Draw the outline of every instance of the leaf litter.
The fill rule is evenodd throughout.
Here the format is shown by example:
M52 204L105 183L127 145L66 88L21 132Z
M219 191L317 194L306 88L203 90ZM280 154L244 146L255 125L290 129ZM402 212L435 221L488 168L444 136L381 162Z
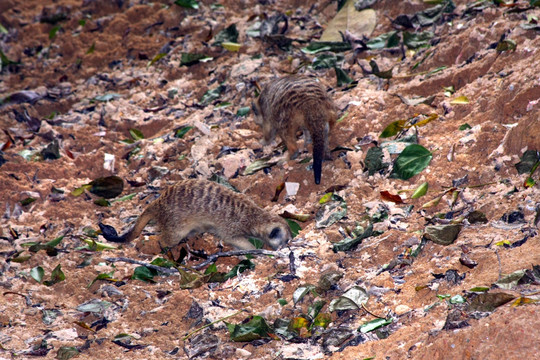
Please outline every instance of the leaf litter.
M371 4L377 27L364 37L348 28L329 43L319 37L338 9L320 4L289 9L287 4L239 6L229 3L211 7L195 1L180 1L176 6L159 8L142 2L152 26L130 19L131 30L118 39L108 23L101 22L92 3L84 10L95 14L82 22L59 18L42 29L43 45L10 43L1 54L1 92L9 95L0 101L5 137L1 139L2 190L6 204L1 230L2 251L10 266L0 280L14 292L61 310L47 328L54 331L74 326L67 315L105 286L121 287L123 295L107 295L126 307L80 313L79 330L93 332L117 345L107 349L91 339L47 340L37 332L31 347L19 339L29 329L43 327L41 311L37 317L14 301L21 296L7 293L4 314L18 313L26 325L10 317L9 341L2 340L2 348L23 355L54 353L60 358L84 354L95 357L119 357L148 358L148 346L179 356L208 352L223 357L239 348L258 358L274 350L284 356L319 356L362 357L428 357L445 346L445 329L486 331L485 321L501 331L515 331L535 306L534 288L538 283L535 270L537 210L537 162L530 151L537 151L526 130L501 128L495 99L505 98L524 123L535 111L534 100L521 84L539 71L528 49L538 48L536 30L519 27L537 9L521 9L527 16L516 18L509 8L487 2L469 5L451 1L427 3L413 12L401 7L381 9L384 4ZM81 229L97 229L98 217L107 212L120 224L139 214L149 196L179 178L213 176L245 193L275 213L287 213L306 222L294 228L296 236L286 256L245 259L220 258L207 275L183 279L145 271L153 283L130 279L138 265L105 261L102 252L108 246ZM324 163L325 187L320 189L304 182L309 171L303 163L272 164L258 145L260 134L247 111L254 96L254 73L265 76L299 71L318 75L346 115L338 125L330 142L349 150ZM369 310L379 315L405 308L422 311L424 304L405 290L423 284L432 272L446 274L449 266L466 276L461 283L435 282L417 291L442 305L431 308L424 319L397 316L375 319L360 308L328 312L329 304L357 285L370 294ZM245 308L243 319L257 319L259 338L241 349L230 339L226 325L219 322L205 329L204 337L191 339L187 349L179 338L189 331L180 319L189 311L188 295L201 304L204 321L210 323ZM481 307L463 318L457 308L470 300L459 291L496 283L520 294L506 303L493 296L493 312L485 318ZM424 230L440 225L461 230L451 245L443 246L419 238ZM250 149L247 162L236 161L226 178L216 158L223 147ZM410 129L400 122L394 131L403 145L362 142L363 136L377 137L389 123L412 118ZM388 171L409 145L423 146L430 161L403 156L396 166L402 180L390 179ZM368 203L380 201L381 190L400 195L406 204L385 202L385 217L366 210ZM32 20L21 18L41 7L30 10L8 9L7 15L22 21L3 23L7 34ZM209 236L189 241L196 257L217 251ZM318 282L323 268L343 268L344 275L322 287ZM94 180L117 175L123 181L104 196ZM475 67L494 56L501 73L479 76ZM457 348L480 357L488 343L459 341ZM244 36L256 21L277 26L259 37ZM282 182L301 184L294 198L280 196L276 188ZM46 58L49 69L68 68L66 76L31 69ZM221 273L237 275L223 283L203 283L204 276ZM489 32L484 11L509 22ZM130 244L106 250L136 258L140 253ZM46 245L64 225L74 231L56 245ZM49 198L53 188L70 191L80 186L80 195ZM515 347L526 357L527 333L504 348ZM475 135L457 142L462 123L477 129ZM413 342L401 337L398 327L419 329ZM303 284L314 284L296 304L292 294ZM345 189L332 191L321 205L322 189L345 183ZM466 44L459 55L448 53L448 43ZM81 53L71 56L65 44L72 40ZM258 64L253 70L237 75L241 64ZM41 77L54 80L43 82L46 92L29 79ZM524 216L518 223L500 220L513 218L517 208ZM505 157L487 158L500 144ZM351 241L346 250L331 251L343 240ZM453 101L464 93L472 94L466 104ZM327 227L315 229L317 211L324 208L319 220ZM191 150L195 144L204 145L197 160ZM117 160L105 168L105 150ZM67 86L68 81L72 92L53 91L53 86ZM377 55L370 73L364 73L372 55ZM469 174L469 184L451 184ZM442 157L453 146L453 162ZM521 178L513 165L523 160ZM439 300L434 294L440 290L449 296ZM131 137L133 148L119 141ZM93 258L84 268L81 256ZM129 51L121 46L122 40L132 44ZM212 13L218 22L203 21ZM38 199L21 207L20 200ZM156 236L149 230L140 240ZM250 163L258 164L241 177ZM382 76L386 85L371 80ZM502 95L503 88L518 96ZM165 25L174 16L176 26ZM346 11L355 16L349 1ZM49 301L62 293L62 301ZM126 17L123 10L112 17ZM310 337L311 343L295 342ZM387 10L388 18L376 15ZM333 204L336 215L326 209ZM110 206L98 207L94 200ZM164 50L171 39L177 41Z

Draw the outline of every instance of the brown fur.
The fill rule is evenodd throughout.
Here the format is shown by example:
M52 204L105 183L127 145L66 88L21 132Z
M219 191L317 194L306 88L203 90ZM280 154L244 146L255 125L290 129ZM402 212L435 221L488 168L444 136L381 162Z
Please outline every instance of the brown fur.
M190 179L180 181L163 192L159 198L150 204L139 217L133 227L122 236L118 236L112 227L100 224L103 235L107 240L117 242L128 242L137 238L149 221L154 220L161 232L160 246L172 247L190 236L202 233L211 233L228 244L240 249L253 249L254 247L247 239L251 237L259 239L272 249L277 249L286 244L291 238L290 228L285 220L279 216L268 212L259 207L245 195L234 192L221 185L211 181Z
M308 132L313 142L313 164L315 183L319 184L321 175L323 158L331 158L328 146L328 136L336 121L337 109L331 98L321 84L311 77L294 75L296 76L288 76L269 81L262 89L260 94L253 107L256 117L255 122L262 127L265 143L269 143L278 134L287 147L288 157L293 158L298 154L296 134L298 130Z

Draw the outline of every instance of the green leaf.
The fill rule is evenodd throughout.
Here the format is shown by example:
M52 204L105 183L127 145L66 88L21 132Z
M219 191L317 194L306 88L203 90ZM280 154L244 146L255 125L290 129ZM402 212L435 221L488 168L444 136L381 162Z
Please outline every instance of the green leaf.
M366 230L361 233L354 238L348 237L345 239L333 244L333 252L344 251L348 251L353 249L357 247L364 239L373 235L373 225L374 224L370 223Z
M239 193L240 191L235 187L229 183L227 179L216 174L213 174L208 180L219 184L235 192Z
M249 269L251 269L250 270L255 268L255 264L249 260L246 259L241 261L236 265L227 273L225 275L225 280L235 277L239 274Z
M117 176L110 176L98 178L90 182L91 187L89 191L94 194L102 197L106 199L114 198L122 193L124 184L123 183L123 179Z
M135 197L136 193L132 193L124 196L117 199L112 200L112 202L121 202L131 200Z
M91 188L91 185L87 184L82 186L78 188L77 188L71 192L71 195L76 197L81 195L83 194L85 190L87 190Z
M135 141L139 140L144 139L144 136L141 131L137 129L132 128L128 130L131 136Z
M356 310L362 308L362 305L366 303L369 299L369 295L367 291L363 288L359 286L354 286L349 289L340 297L332 300L329 306L328 311L332 312L336 311L351 310Z
M540 7L540 0L531 0L529 1L531 6L533 6Z
M218 46L225 42L233 43L237 43L239 34L235 24L233 24L222 30L215 36L214 41L214 45Z
M250 107L242 107L240 108L239 108L236 114L236 116L243 117L249 114L249 113L251 109Z
M264 243L263 241L256 238L251 238L252 237L248 238L248 240L253 246L254 244L255 249L262 249L264 245Z
M77 306L76 310L84 313L89 312L99 316L99 315L103 314L104 311L111 306L112 306L112 303L95 299L94 300L90 300L89 302Z
M496 308L501 306L507 303L516 298L515 294L511 294L502 292L496 293L483 293L479 294L470 301L469 307L469 311L489 312L493 312Z
M181 7L193 9L198 9L199 7L199 5L197 1L195 0L176 0L174 3L177 5L181 6Z
M37 266L37 267L32 268L30 272L30 276L39 283L43 283L42 282L44 274L44 270L41 266Z
M521 280L525 274L525 270L518 270L510 274L503 276L497 281L493 284L500 288L509 290L516 286L517 286L519 280Z
M398 120L389 124L383 131L380 136L380 138L386 138L397 135L399 132L403 130L407 120Z
M291 231L292 237L295 238L302 229L298 223L290 219L285 219L287 222Z
M88 249L93 251L97 251L112 250L117 249L117 247L106 243L96 241L93 239L87 239L83 238L82 241L84 241L87 245L88 243Z
M365 165L368 171L368 175L371 176L377 173L385 171L389 167L389 163L384 163L383 160L384 156L382 148L375 146L368 149L366 156L364 160Z
M324 53L314 58L314 59L311 65L314 70L317 70L327 68L333 68L337 66L338 61L343 61L344 57L340 55L336 56L335 54L329 53Z
M489 291L489 287L474 287L469 290L471 292L485 292Z
M294 291L293 296L293 302L295 306L298 302L299 302L310 292L314 292L317 286L309 284L305 285L300 286Z
M153 277L158 275L158 273L156 270L148 268L144 266L139 266L134 269L134 273L131 277L131 279L154 283Z
M308 307L308 313L307 311L308 316L312 319L315 319L319 314L322 309L326 303L326 301L324 300L318 300L313 304Z
M51 286L57 283L65 280L65 274L63 273L61 269L61 265L60 264L55 267L51 274L51 280L45 281L42 283L47 286Z
M386 48L391 48L395 47L399 45L400 39L397 31L393 31L386 33L374 38L373 38L366 43L367 48L372 50L376 50Z
M213 89L207 90L203 96L201 97L200 102L199 100L200 105L205 106L216 100L220 97L222 92L226 89L224 85L219 85L219 86Z
M347 51L351 49L351 45L346 42L311 42L308 46L301 49L302 52L309 54L314 54L325 51L340 52Z
M148 62L147 67L148 68L169 54L167 53L158 53Z
M461 125L458 129L461 131L467 130L473 128L467 123L465 123Z
M68 360L80 354L80 352L77 348L73 347L71 347L63 346L59 348L57 352L56 359L61 360Z
M372 70L372 73L376 76L383 79L391 79L393 75L393 67L385 71L381 71L378 66L378 65L374 60L370 60L369 64Z
M54 247L60 244L60 243L63 239L65 236L66 235L62 235L52 240L51 241L44 244L45 246Z
M316 223L315 227L318 229L328 227L335 223L347 215L347 204L345 200L339 196L333 193L332 197L332 201L325 203L321 207L317 212L315 217Z
M394 162L394 167L391 176L392 177L406 180L416 175L428 166L432 158L432 153L422 146L417 144L411 144L404 149Z
M336 71L337 82L337 86L340 87L344 85L353 83L354 81L353 79L349 77L347 73L342 69L338 67L334 67L335 73Z
M531 173L536 164L540 161L540 152L535 150L527 150L520 159L519 163L515 164L515 167L518 173L518 174Z
M54 26L49 32L49 39L52 40L56 37L57 32L62 28L60 25L56 25L58 26Z
M281 305L279 306L283 306L287 305L288 302L286 302L288 301L282 298L281 298L277 300L279 301L277 302Z
M37 199L31 197L27 197L29 198L26 198L20 201L20 203L23 207L24 206L28 205L32 203Z
M103 198L98 199L94 200L94 204L99 205L97 206L109 207L111 205L109 201Z
M121 95L114 93L107 93L109 94L101 95L97 96L92 99L91 102L99 101L102 102L108 102L117 99L121 98Z
M424 47L429 47L431 39L434 37L434 33L430 31L426 31L418 33L412 33L405 31L403 34L403 41L406 46L411 49L416 49Z
M193 126L183 126L175 132L175 137L179 138L183 138L186 133L190 130L194 128Z
M8 34L8 30L1 24L0 25L0 33L7 34Z
M237 342L247 342L264 338L270 338L273 334L272 330L261 316L252 316L248 322L238 325L225 322L228 328L230 335L230 340Z
M391 324L393 322L391 317L387 319L381 318L373 320L372 320L361 325L358 330L363 333L366 333L387 325Z
M214 263L213 263L205 270L204 274L206 275L210 274L217 273L217 265Z
M180 66L191 66L201 62L205 62L213 60L213 58L203 54L195 53L182 53L181 55L181 59Z
M256 160L246 167L241 175L245 176L253 174L258 171L263 169L266 168L274 166L277 162L269 162L270 158L271 157L267 157Z
M94 53L95 49L95 42L94 42L87 51L86 54L89 54Z
M87 288L90 288L96 281L100 280L104 280L117 281L117 280L113 278L114 270L108 273L101 273L96 276L87 286Z
M429 183L425 182L420 185L416 189L411 197L413 199L419 198L420 197L426 194L428 190L428 184Z
M509 51L513 51L516 49L517 45L517 44L514 40L508 39L504 39L497 44L496 51L500 52Z

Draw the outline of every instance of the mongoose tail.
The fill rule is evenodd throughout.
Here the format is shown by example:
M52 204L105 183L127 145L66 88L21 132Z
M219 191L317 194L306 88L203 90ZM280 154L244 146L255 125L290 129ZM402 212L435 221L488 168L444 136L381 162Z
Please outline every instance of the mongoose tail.
M148 211L152 206L150 205L138 218L136 222L132 228L122 235L118 235L117 231L111 226L100 223L98 224L101 230L103 236L107 241L119 243L125 243L130 242L137 238L140 234L144 228L152 218L152 211Z

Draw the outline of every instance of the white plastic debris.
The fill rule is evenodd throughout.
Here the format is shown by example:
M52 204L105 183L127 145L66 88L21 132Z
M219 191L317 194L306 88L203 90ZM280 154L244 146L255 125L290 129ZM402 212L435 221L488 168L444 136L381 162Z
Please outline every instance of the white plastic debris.
M286 195L287 197L294 196L296 195L299 189L300 184L295 182L285 182Z
M104 169L109 171L114 172L115 161L115 157L113 154L105 153L104 156L104 165L103 163Z

